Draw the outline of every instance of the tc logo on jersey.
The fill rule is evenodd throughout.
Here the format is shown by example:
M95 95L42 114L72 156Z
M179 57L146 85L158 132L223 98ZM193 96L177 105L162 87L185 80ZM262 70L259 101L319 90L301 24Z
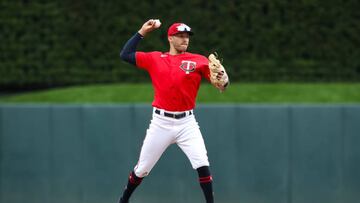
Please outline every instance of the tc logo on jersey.
M196 62L183 60L181 63L180 68L188 74L191 72L194 72L196 67Z

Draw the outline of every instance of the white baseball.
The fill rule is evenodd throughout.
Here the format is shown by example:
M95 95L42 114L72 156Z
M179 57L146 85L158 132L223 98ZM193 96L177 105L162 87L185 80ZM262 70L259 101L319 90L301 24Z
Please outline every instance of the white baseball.
M159 19L155 19L154 22L155 20L155 28L157 28L161 26L161 23Z

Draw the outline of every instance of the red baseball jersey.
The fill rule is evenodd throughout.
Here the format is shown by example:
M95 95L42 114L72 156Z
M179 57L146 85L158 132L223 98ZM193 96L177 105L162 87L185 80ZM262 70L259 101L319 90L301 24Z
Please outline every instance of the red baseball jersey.
M209 82L209 76L208 59L204 56L197 54L187 53L176 55L170 55L167 51L166 53L158 52L136 52L136 65L140 68L147 70L151 78L154 91L154 100L152 104L153 106L170 111L184 111L193 109L195 106L195 102L202 77L206 78Z

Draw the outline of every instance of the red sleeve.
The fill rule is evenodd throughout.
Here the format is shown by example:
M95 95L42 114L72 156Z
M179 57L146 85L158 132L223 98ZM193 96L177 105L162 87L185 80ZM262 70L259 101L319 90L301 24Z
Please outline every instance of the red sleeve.
M136 66L140 68L146 69L150 68L150 66L152 63L152 58L151 53L141 52L136 52L135 56L136 60Z
M209 63L207 58L203 56L202 59L202 64L201 71L202 75L206 80L210 81L210 73L209 69L208 64Z
M209 65L206 65L203 70L202 72L203 76L206 80L210 81L210 72L208 66Z

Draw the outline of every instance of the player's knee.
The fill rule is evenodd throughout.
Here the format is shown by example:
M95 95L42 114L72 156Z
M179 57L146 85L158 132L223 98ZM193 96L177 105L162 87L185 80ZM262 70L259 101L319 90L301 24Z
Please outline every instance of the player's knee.
M191 162L193 169L197 170L197 169L205 166L209 166L210 165L208 160L206 159L199 161L191 161Z
M136 176L141 178L145 177L149 175L149 172L147 171L142 170L138 168L134 170L134 172Z

